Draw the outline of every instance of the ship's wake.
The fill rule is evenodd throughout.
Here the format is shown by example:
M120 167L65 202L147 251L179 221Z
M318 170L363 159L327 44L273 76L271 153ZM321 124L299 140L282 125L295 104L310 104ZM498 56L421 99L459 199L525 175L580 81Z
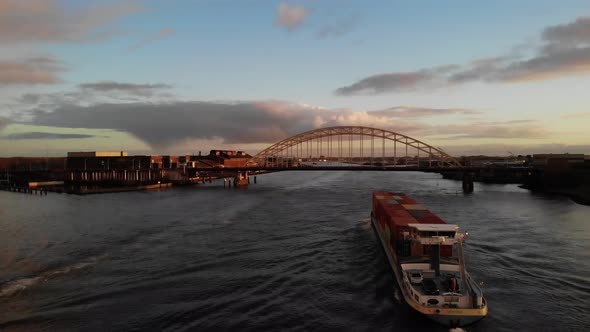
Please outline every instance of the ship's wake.
M371 219L369 218L364 218L366 219L359 220L358 224L363 230L367 230L371 228Z
M106 257L106 255L102 255L98 256L95 256L78 263L52 269L42 272L35 276L26 277L6 282L7 283L0 284L0 298L9 297L31 288L38 286L44 282L90 268Z

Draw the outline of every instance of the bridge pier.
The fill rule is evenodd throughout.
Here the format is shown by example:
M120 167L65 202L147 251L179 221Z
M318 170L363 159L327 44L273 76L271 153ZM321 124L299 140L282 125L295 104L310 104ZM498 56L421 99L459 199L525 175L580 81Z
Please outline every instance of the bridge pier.
M247 187L249 183L249 172L247 171L238 171L238 172L235 178L234 179L234 186L237 187Z
M462 186L464 194L465 193L472 193L474 190L474 185L473 174L468 172L464 172L466 173L463 173Z

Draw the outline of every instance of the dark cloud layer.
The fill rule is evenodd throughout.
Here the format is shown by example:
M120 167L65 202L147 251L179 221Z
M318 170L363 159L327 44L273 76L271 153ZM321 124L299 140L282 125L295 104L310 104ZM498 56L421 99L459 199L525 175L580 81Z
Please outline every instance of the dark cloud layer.
M80 134L65 134L42 132L26 132L22 133L15 133L4 136L0 138L8 140L15 140L36 139L77 139L90 138L95 137L94 135Z
M575 21L567 24L548 27L541 34L543 44L531 58L521 58L513 54L476 60L471 63L459 66L455 65L421 69L416 71L384 73L369 76L347 86L341 87L335 90L335 95L379 94L391 92L400 92L436 88L477 81L503 83L553 79L563 76L590 72L590 17L581 17ZM439 70L448 67L446 71Z
M390 91L410 91L429 83L430 83L437 77L427 70L421 70L423 71L409 72L404 72L380 74L367 77L351 85L339 88L335 91L336 95L350 95L362 92L370 94L378 94Z
M477 123L449 126L433 126L418 122L402 121L407 118L417 118L432 114L471 114L475 111L459 109L434 109L402 106L376 112L355 112L344 109L335 109L331 110L279 101L261 102L219 103L199 102L141 103L101 104L90 106L63 105L52 111L37 110L32 113L30 124L46 126L76 128L109 129L127 132L142 140L153 148L166 148L188 139L220 139L225 143L236 143L240 144L257 143L269 144L305 131L322 127L349 125L357 125L387 129L406 134L420 137L437 136L444 138L533 138L546 135L547 131L528 120L520 120L513 122L491 123Z
M104 81L102 82L88 83L80 84L79 87L85 90L92 90L100 92L121 92L132 95L143 96L147 97L152 95L159 90L172 88L173 86L161 83L155 84L141 84L125 83L110 81Z
M79 128L109 128L128 132L152 146L165 146L180 140L190 138L199 138L204 139L223 138L226 143L250 143L271 142L310 128L314 120L313 112L305 108L284 103L244 103L228 104L201 102L177 102L165 104L131 103L127 104L103 104L86 107L72 106L63 106L51 112L38 111L34 115L32 124L49 126Z

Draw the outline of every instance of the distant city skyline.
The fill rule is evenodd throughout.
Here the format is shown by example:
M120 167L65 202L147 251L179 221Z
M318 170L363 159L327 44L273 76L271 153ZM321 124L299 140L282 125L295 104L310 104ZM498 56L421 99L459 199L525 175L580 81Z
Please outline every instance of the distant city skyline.
M490 2L452 1L445 2L391 1L145 1L3 0L0 6L0 156L64 156L67 151L125 150L132 154L190 154L213 149L238 149L253 153L294 134L326 126L360 125L396 131L420 139L455 155L491 154L590 153L590 93L590 1L496 1Z

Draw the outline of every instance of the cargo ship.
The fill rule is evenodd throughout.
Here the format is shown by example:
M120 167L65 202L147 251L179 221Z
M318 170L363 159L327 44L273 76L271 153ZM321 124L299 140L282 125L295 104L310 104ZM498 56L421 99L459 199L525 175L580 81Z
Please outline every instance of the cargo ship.
M374 192L371 216L371 223L382 246L406 303L415 310L435 322L452 327L469 325L487 316L488 308L481 289L466 271L463 258L463 248L464 234L459 233L457 225L447 223L409 197L401 193L381 192Z

